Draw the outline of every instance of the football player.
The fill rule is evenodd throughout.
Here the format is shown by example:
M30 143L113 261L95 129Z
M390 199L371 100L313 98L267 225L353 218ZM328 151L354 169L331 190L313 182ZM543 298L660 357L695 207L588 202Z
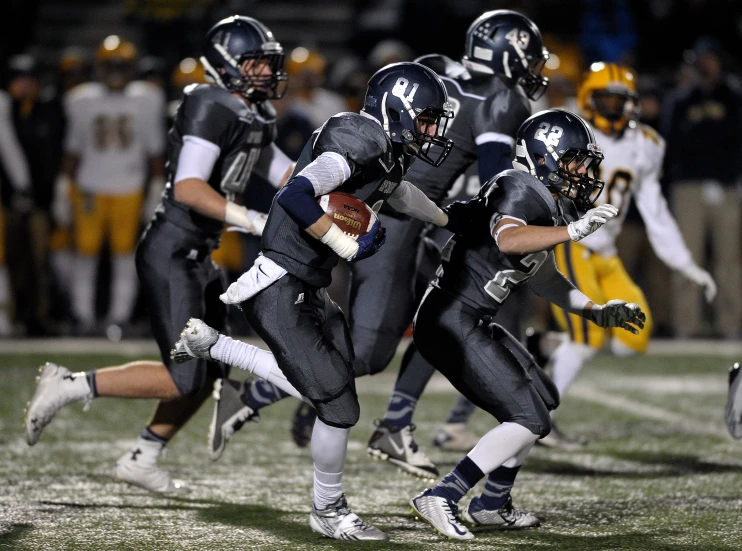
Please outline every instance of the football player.
M65 106L67 124L61 173L55 192L58 199L63 200L69 196L74 222L74 243L77 254L71 292L73 313L81 333L90 333L96 330L95 297L98 257L107 239L112 255L110 308L106 320L108 324L122 326L130 320L137 294L134 254L147 175L162 182L165 139L164 117L165 99L162 91L147 83L133 80L137 51L133 43L112 34L102 42L96 52L96 69L100 80L77 86L66 95Z
M457 503L476 483L489 474L483 493L471 501L463 517L472 524L504 528L519 528L538 525L538 518L513 507L510 492L520 466L536 440L548 434L551 427L550 413L560 402L556 387L519 341L492 319L517 286L525 284L538 295L599 326L621 328L635 334L643 327L644 315L638 305L615 299L600 306L577 289L557 270L552 249L559 243L581 241L617 215L617 208L607 204L591 208L604 183L597 178L599 164L603 157L590 127L581 118L565 110L553 109L537 113L525 121L516 134L513 168L502 172L483 186L478 196L467 204L475 220L464 233L456 233L444 247L437 279L431 284L414 318L414 340L421 354L472 402L495 417L501 423L482 437L472 451L432 489L427 489L410 501L415 513L447 537L464 540L475 537L457 518Z
M358 420L361 411L355 389L352 339L343 313L328 296L325 288L331 283L331 271L341 258L354 263L373 255L384 243L385 232L378 219L368 233L355 240L343 232L321 208L315 198L335 190L352 194L377 211L386 204L417 219L451 229L462 228L469 222L452 211L450 216L403 177L414 160L439 166L451 151L452 142L443 136L451 114L445 86L431 69L416 63L397 63L382 68L370 78L362 113L342 113L332 117L312 135L300 156L293 177L275 197L263 235L262 254L251 269L229 288L222 300L240 306L251 326L275 354L276 362L287 379L314 407L318 415L312 432L311 451L314 462L314 496L310 518L311 529L332 539L385 540L387 535L364 522L349 509L341 487L350 429ZM226 350L211 350L209 357L224 360L249 345L233 341ZM249 398L245 397L245 408L249 409ZM229 396L221 393L220 403Z
M34 445L58 409L73 401L88 401L98 396L161 399L152 419L131 449L118 460L113 472L115 477L155 492L183 491L185 487L156 466L164 446L210 395L215 380L229 375L225 365L198 359L176 367L169 352L190 317L204 318L220 330L225 330L225 307L217 298L224 291L222 274L211 261L211 252L216 248L225 222L260 234L265 216L235 203L236 196L243 194L252 171L260 174L278 188L293 170L293 162L274 146L275 112L268 100L281 98L287 82L283 68L283 49L263 23L248 17L234 15L219 22L206 34L202 63L214 83L188 86L168 136L167 186L162 201L137 246L136 266L149 310L153 333L161 352L162 362L142 361L86 373L71 373L64 367L46 364L27 412L26 426L28 445Z
M434 202L440 204L458 179L471 165L477 164L480 180L484 182L509 166L515 131L530 114L530 99L538 99L549 82L539 75L548 57L537 26L525 16L509 10L496 10L485 13L472 23L467 33L465 57L460 62L435 54L422 57L417 61L438 73L446 87L455 115L448 132L454 143L449 159L438 169L427 163L415 163L407 175ZM410 324L420 294L414 292L416 277L426 277L423 290L435 273L419 275L419 259L423 253L435 256L432 266L439 265L439 253L423 243L424 225L421 221L404 216L391 209L381 209L380 218L388 233L386 246L369 261L354 265L350 301L350 328L355 353L354 372L359 376L378 373L389 364L406 329ZM416 403L434 370L415 352L413 347L405 355L398 382L383 420L369 442L369 453L392 462L409 472L426 478L439 475L436 468L414 441L412 417ZM292 432L296 443L305 445L309 440L315 413L304 404L300 404ZM280 394L261 381L257 381L250 390L252 408L256 410L280 398ZM467 402L463 407L471 411Z
M629 68L611 63L598 62L591 65L578 89L578 104L581 113L593 128L598 142L606 158L599 168L606 187L598 202L603 205L609 203L620 209L621 214L607 224L603 230L577 243L566 243L557 247L555 253L558 268L578 288L590 297L603 301L620 297L639 305L647 316L646 329L638 335L617 330L606 331L552 305L552 310L559 327L569 335L551 355L552 377L562 398L583 366L609 341L610 351L620 357L646 352L652 328L652 318L644 294L626 272L617 253L616 242L633 196L645 226L650 243L657 256L669 267L704 289L706 299L710 302L716 294L716 285L711 275L696 264L668 207L659 182L666 142L650 127L635 121L638 100L635 74ZM553 427L551 434L539 444L575 449L585 444L581 439L569 438Z

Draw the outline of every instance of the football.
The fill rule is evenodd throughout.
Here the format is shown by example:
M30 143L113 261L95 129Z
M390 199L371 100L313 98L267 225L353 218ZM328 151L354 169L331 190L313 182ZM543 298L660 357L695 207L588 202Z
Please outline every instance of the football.
M321 196L317 199L321 207L325 212L342 231L355 239L368 233L375 222L377 218L373 210L364 202L352 195L341 192L333 192Z

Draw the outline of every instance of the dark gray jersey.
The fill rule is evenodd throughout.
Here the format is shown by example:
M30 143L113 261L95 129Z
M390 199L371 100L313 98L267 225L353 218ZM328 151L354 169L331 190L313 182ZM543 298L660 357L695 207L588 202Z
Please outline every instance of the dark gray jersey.
M168 134L167 174L168 184L163 202L166 218L183 228L213 236L220 233L224 222L200 215L173 198L173 185L184 137L193 136L207 141L219 147L220 153L207 182L213 189L230 200L237 194L243 193L253 169L264 148L270 145L276 137L275 123L276 113L272 105L266 101L249 107L227 90L214 85L193 85L185 88L183 99L178 108L173 125Z
M469 73L464 66L442 55L433 54L415 60L434 70L441 78L447 89L449 101L453 106L455 115L446 132L446 137L454 141L453 149L441 166L436 168L426 163L416 163L410 170L406 178L418 187L439 205L458 177L477 160L477 141L487 140L494 133L514 138L519 127L531 114L530 103L520 86L509 84L500 75L485 75L478 73Z
M345 157L351 170L350 177L335 190L354 195L377 211L399 185L406 170L409 159L396 153L391 142L380 125L376 121L355 113L341 113L332 117L320 128L313 133L298 159L294 174L298 174L302 169L324 152L333 152ZM263 253L283 267L290 273L312 285L325 288L331 281L330 271L337 263L338 257L331 249L302 230L274 199L262 240Z
M496 223L504 217L514 218L529 225L546 226L556 226L563 222L560 208L546 187L535 178L521 171L508 170L498 174L495 180L497 187L489 194L487 214L476 223L480 226L466 236L456 235L449 240L442 253L442 264L433 285L455 296L463 302L488 314L494 315L510 293L511 289L535 274L548 256L548 250L524 255L503 254L499 249L489 229L491 221Z

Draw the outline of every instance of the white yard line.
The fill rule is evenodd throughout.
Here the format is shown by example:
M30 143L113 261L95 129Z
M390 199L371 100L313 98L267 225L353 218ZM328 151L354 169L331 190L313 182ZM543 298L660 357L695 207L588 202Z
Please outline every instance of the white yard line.
M578 383L569 390L572 396L607 407L624 412L632 413L647 418L671 424L677 429L688 433L729 437L727 432L720 424L697 421L684 415L623 397L619 395L600 391L589 385ZM720 404L720 421L724 405Z

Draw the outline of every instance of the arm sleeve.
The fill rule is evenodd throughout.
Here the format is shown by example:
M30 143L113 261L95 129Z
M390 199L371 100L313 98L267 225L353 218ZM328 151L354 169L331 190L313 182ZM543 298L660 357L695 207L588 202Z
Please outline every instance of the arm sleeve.
M181 181L188 178L197 178L208 182L215 164L220 154L220 148L213 143L204 139L190 135L185 135L183 141L183 145L179 154L177 170L173 184L176 184Z
M11 113L11 105L10 100L3 92L0 96L0 159L12 186L15 190L24 191L29 190L31 186L30 173L25 154L22 149L16 135Z
M301 229L305 229L319 220L324 212L316 200L315 195L315 191L312 182L306 177L301 175L297 175L290 180L278 193L276 199L278 203L295 222L299 225Z
M297 175L306 179L311 183L315 196L323 195L332 191L338 187L350 177L351 173L351 169L345 157L335 152L326 151L320 155L313 161L303 168Z
M400 184L389 197L388 201L389 205L397 211L426 222L432 222L439 226L443 224L443 213L439 207L432 201L418 188L407 181L402 181Z
M662 192L659 180L664 151L663 144L648 149L652 156L649 168L643 176L639 188L636 192L636 205L645 224L648 238L653 249L659 258L672 269L679 270L693 263L692 256L685 243L678 226L668 207L667 202Z
M534 293L543 298L569 312L580 315L590 299L580 291L567 279L557 269L553 251L551 251L547 259L534 276L526 280L528 285Z
M293 163L293 162L275 143L271 143L269 146L264 148L253 170L253 172L264 178L277 189L281 186L283 176Z

